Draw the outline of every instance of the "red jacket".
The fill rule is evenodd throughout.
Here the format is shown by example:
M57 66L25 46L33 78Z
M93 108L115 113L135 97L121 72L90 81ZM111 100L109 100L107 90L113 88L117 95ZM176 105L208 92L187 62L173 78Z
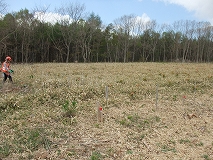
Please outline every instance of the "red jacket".
M2 63L2 66L1 71L6 74L9 75L10 75L10 71L9 73L10 67L10 63L6 61Z

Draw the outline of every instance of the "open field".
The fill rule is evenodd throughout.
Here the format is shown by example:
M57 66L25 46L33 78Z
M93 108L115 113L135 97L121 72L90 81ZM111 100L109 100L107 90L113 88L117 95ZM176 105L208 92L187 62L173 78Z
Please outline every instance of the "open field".
M0 86L1 95L0 100L0 159L10 160L13 159L39 159L96 160L100 159L109 160L127 160L131 159L136 160L167 160L175 159L190 160L208 160L213 159L213 64L173 63L96 63L81 64L77 63L67 64L50 63L48 64L33 64L29 65L15 64L11 68L16 72L13 74L14 84L7 83ZM97 104L101 105L103 109L103 122L97 121Z

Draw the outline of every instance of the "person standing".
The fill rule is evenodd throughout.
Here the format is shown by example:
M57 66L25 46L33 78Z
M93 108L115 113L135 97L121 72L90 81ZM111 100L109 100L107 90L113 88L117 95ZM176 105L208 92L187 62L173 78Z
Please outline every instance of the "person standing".
M5 83L7 79L8 78L10 82L13 82L12 79L11 73L14 71L10 69L10 64L12 60L13 59L9 56L8 55L5 59L5 60L2 64L2 68L1 69L3 73L3 83Z

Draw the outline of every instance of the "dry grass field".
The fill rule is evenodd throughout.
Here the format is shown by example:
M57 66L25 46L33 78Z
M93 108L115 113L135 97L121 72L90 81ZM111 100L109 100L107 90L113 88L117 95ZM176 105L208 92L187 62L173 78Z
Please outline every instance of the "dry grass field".
M213 64L175 63L93 63L84 64L76 63L66 64L51 63L47 64L12 64L14 84L0 84L0 159L5 160L43 159L80 160L162 160L208 160L213 159ZM103 122L97 121L97 106L103 107Z

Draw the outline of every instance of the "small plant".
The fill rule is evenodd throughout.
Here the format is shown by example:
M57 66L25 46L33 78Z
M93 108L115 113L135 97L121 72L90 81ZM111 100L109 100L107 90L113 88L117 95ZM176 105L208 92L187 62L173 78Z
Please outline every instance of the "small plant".
M186 140L182 139L178 141L180 142L178 143L183 144L190 143L190 140L186 139L184 139Z
M16 151L18 151L18 153L22 153L27 149L31 151L32 152L39 149L40 147L44 147L45 149L49 149L52 143L48 138L44 129L40 128L37 128L33 129L27 129L20 131L17 132L15 138L13 142L14 146L13 146Z
M154 122L160 122L161 120L161 118L157 116L156 116L152 118L156 121Z
M170 140L169 142L174 145L177 143L173 140Z
M210 160L209 156L205 154L205 155L202 156L202 158L204 158L206 160Z
M140 140L144 139L146 135L145 134L141 134L143 135L140 135Z
M107 152L108 156L113 156L114 152L114 149L113 148L109 148L108 150L107 148Z
M133 154L133 151L131 150L127 150L127 152L125 153L129 154Z
M173 101L177 101L177 95L173 95Z
M146 83L147 79L146 77L145 77L143 77L143 81L145 81Z
M117 83L124 84L125 84L124 80L118 80Z
M170 147L166 145L162 145L161 147L161 151L164 152L169 152L170 151L174 153L176 152L176 149L172 147L170 149Z
M137 122L140 117L136 114L132 115L128 115L127 118L128 119L132 122Z
M172 87L174 84L174 82L170 81L169 80L166 84L167 87Z
M71 105L70 105L69 101L66 101L62 106L65 112L64 115L66 117L70 117L71 118L76 116L77 112L77 102L75 101L73 101Z
M197 143L196 146L203 146L204 145L203 142L199 142L201 143Z
M4 145L0 146L0 157L5 158L3 157L7 157L10 153L10 146L7 144L2 144Z
M99 124L95 124L96 129L97 128L100 128L100 125Z
M30 75L29 78L29 79L33 79L34 77L34 75Z
M67 154L68 156L72 156L76 155L76 152L73 145L72 148Z
M77 123L77 122L76 118L64 117L62 121L63 124L66 125L73 125Z
M100 152L96 151L94 152L93 152L90 158L90 160L98 160L102 159L102 154L101 156Z
M129 123L126 119L123 119L119 121L120 124L126 126L127 128L130 124L130 121Z

